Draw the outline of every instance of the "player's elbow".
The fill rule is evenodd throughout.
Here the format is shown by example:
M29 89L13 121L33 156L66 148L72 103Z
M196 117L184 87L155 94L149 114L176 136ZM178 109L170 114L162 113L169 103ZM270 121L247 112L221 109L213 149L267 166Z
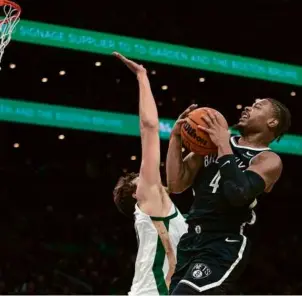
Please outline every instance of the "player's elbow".
M188 187L189 186L185 186L181 180L177 181L169 181L168 179L167 186L168 184L168 189L170 193L179 194L185 191Z
M174 170L171 166L167 166L167 179L168 187L171 193L181 193L188 189L192 184L193 183L193 179L191 175L191 174L188 173L188 171L182 169L178 171L175 167Z
M150 129L158 131L159 129L159 121L156 119L143 119L145 120L141 120L140 123L141 129Z

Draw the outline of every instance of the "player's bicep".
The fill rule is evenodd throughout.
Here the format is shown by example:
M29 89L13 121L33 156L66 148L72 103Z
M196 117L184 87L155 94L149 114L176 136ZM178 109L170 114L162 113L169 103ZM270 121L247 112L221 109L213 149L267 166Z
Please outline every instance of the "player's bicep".
M140 171L140 178L143 178L145 183L150 185L159 184L161 183L160 172L159 168L160 164L160 142L158 129L154 128L147 128L141 130L141 135L142 155L142 159Z
M256 173L263 178L263 179L265 183L265 191L268 192L272 189L273 185L277 182L281 175L283 166L280 158L277 154L270 152L264 152L255 157L255 158L251 164L248 169Z

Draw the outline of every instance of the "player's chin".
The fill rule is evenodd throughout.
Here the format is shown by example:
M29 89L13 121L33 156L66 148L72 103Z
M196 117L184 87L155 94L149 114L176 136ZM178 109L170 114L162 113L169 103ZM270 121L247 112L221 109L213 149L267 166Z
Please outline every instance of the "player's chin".
M244 127L245 125L245 123L241 121L240 121L232 127L236 128L234 129L240 129Z
M238 132L242 134L246 127L246 124L243 122L239 122L233 126L234 129L238 131Z
M235 125L239 127L244 127L248 125L248 120L244 119L239 119L238 123Z

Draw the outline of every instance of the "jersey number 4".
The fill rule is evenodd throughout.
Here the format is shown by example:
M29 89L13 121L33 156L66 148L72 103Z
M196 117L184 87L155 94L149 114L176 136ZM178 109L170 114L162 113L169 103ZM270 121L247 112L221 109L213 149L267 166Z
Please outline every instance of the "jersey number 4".
M216 193L217 189L218 191L219 186L219 182L221 178L221 175L219 170L211 181L209 185L209 186L213 188L212 191L212 193Z

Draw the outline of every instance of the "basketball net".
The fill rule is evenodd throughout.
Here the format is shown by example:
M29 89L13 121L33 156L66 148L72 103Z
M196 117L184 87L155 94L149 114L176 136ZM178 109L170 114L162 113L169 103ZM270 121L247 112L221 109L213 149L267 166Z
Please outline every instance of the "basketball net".
M1 65L2 58L6 47L9 43L11 40L12 34L14 30L20 19L21 9L19 5L11 1L7 0L0 0L0 10L1 12L1 7L4 14L0 16L0 63ZM0 69L1 71L1 66Z

